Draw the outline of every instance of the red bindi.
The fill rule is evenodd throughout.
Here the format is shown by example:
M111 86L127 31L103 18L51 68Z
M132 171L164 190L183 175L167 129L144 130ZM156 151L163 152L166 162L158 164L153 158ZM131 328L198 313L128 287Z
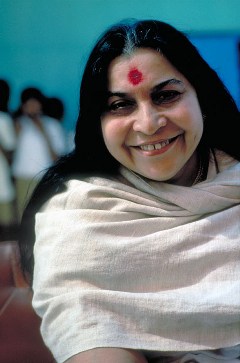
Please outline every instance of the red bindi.
M136 68L135 68L131 70L130 70L128 74L128 76L129 82L133 84L133 85L137 85L138 84L143 80L143 76L141 72Z

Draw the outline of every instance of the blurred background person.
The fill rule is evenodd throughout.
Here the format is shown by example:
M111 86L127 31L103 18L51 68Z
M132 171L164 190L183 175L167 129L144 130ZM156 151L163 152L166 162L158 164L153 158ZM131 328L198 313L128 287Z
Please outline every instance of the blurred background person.
M63 125L64 119L65 110L63 101L59 98L55 97L46 97L45 99L44 106L43 111L44 109L44 114L57 120ZM72 151L74 147L74 138L75 134L74 130L68 130L65 135L66 135L66 146L67 152Z
M45 98L41 91L34 87L30 87L23 90L21 94L21 104L15 116L16 128L18 138L12 166L16 185L16 191L18 215L21 218L22 211L27 200L31 194L41 175L41 172L48 167L61 155L65 154L66 146L65 135L61 124L54 118L44 115L43 108L45 102Z
M45 103L44 101L43 111L45 115L55 119L59 121L60 123L63 121L64 113L64 105L60 98L54 97L45 97Z
M15 223L15 213L14 209L15 191L13 182L11 174L11 165L13 152L15 148L16 142L16 138L15 131L12 119L9 112L8 106L10 94L10 88L8 82L2 79L0 81L0 233L1 237L5 234L10 227Z

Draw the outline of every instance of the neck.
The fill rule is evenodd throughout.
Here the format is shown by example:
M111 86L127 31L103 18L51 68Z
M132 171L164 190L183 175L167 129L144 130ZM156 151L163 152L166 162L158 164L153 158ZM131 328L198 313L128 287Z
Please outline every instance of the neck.
M203 180L204 172L204 166L202 161L198 156L196 152L195 152L183 167L176 175L176 176L169 181L166 181L169 183L182 186L191 186L196 184Z

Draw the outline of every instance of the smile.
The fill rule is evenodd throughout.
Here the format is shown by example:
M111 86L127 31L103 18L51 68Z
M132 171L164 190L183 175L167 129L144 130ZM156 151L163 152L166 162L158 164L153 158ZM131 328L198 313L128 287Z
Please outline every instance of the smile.
M173 137L175 138L165 140L161 142L155 143L157 144L149 144L141 145L138 147L142 150L147 151L159 150L166 146L175 140L178 137Z

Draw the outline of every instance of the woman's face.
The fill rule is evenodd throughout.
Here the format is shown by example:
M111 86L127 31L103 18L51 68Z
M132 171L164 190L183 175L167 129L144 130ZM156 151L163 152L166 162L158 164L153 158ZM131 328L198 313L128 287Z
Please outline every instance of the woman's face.
M34 98L30 98L24 103L22 107L23 113L29 116L30 117L36 117L40 115L41 115L42 111L42 105L40 101Z
M143 176L156 181L165 181L181 185L190 185L196 176L198 165L196 150L203 132L203 120L195 90L183 75L169 63L167 59L156 51L148 48L142 48L134 51L132 55L123 55L114 59L110 65L108 75L108 106L101 118L102 131L105 144L112 156L126 167Z

